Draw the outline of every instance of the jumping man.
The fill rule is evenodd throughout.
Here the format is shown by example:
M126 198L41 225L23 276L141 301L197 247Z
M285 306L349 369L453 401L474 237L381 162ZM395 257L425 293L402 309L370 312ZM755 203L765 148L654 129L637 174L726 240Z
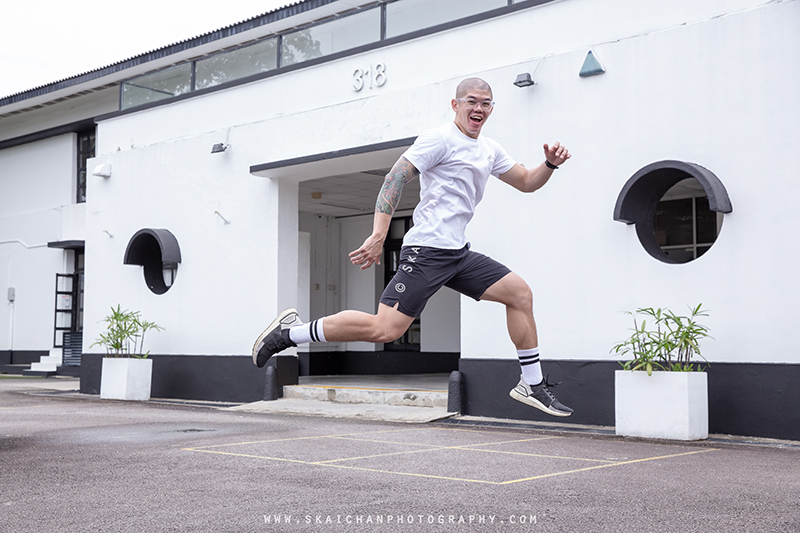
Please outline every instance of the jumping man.
M545 185L554 171L571 157L567 149L559 143L544 146L545 161L530 170L515 162L498 143L479 134L494 109L492 89L483 79L469 78L459 84L451 106L456 115L454 121L420 135L388 173L377 200L372 233L358 249L349 254L352 263L363 270L380 263L384 242L404 185L413 179L420 178L420 200L413 214L413 226L404 237L398 271L381 296L377 315L349 310L301 324L294 308L283 311L258 338L253 349L253 362L262 368L272 355L301 343L316 342L390 342L402 336L416 317L420 315L429 298L444 285L476 300L494 301L505 305L509 335L516 348L522 371L520 382L509 392L512 398L555 416L569 416L573 411L556 400L543 376L539 360L537 331L532 308L532 291L523 279L495 260L471 250L465 236L465 229L483 195L488 178L492 175L523 192L533 192Z

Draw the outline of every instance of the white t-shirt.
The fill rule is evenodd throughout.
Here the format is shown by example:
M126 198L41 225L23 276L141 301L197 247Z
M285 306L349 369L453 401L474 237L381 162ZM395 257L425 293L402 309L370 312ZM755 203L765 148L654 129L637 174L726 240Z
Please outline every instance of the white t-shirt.
M413 214L414 225L405 236L402 244L434 247L444 249L461 249L467 244L465 233L466 225L473 218L475 208L482 198L489 175L498 176L510 170L516 164L498 143L482 135L474 139L462 133L454 123L448 123L434 130L423 133L403 155L410 162L420 171L420 201Z

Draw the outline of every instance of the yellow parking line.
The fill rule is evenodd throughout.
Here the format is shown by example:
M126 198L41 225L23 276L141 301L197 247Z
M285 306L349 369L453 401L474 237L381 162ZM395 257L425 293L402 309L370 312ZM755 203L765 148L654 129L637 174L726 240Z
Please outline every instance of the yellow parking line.
M475 451L489 453L493 453L515 455L544 458L559 459L580 461L608 463L615 464L619 464L619 461L585 458L581 458L565 456L559 456L518 452L498 450L475 449L469 446L459 446L452 449L459 449Z
M403 442L358 438L368 435L415 431L441 430L439 428L417 428L302 437L256 441L186 448L182 451L193 451L238 457L253 458L318 466L324 466L369 472L455 481L461 481L494 485L504 485L547 478L557 476L591 471L599 469L697 454L718 450L713 448L632 460L620 461L558 456L488 449L486 446L562 438L549 436L453 446ZM579 461L599 462L603 464L505 481L482 480L427 474L376 469L342 464L349 461L363 460L407 454L439 451L444 450L465 450L478 452L495 453L533 457ZM269 443L324 439L325 438L407 446L421 446L425 448L353 457L349 457L319 461L309 461L214 450L210 448L215 448Z
M286 442L308 440L343 437L351 434L342 434L340 435L330 435L316 436L298 437L277 439L254 441L250 441L233 443L214 445L204 446L193 448L187 448L187 450L201 450L211 448L226 447L259 444L269 443Z
M390 444L414 446L427 446L445 449L458 448L472 446L486 446L503 444L532 441L554 439L560 437L542 437L516 440L480 443L458 446L451 446L422 443L418 443L408 442L358 438L349 436L335 436L329 438L335 438L341 440L349 440L363 442L369 442L385 444Z
M211 448L225 447L247 445L280 442L285 442L331 438L342 438L350 436L388 433L410 431L420 431L427 430L430 428L416 428L412 429L407 429L389 430L366 432L326 435L287 438L240 442L224 444L203 446L190 448L186 448L186 450L199 450ZM375 441L379 443L384 441Z
M307 464L323 465L327 465L335 462L339 462L356 460L367 459L397 455L409 454L441 450L441 447L433 447L428 449L416 450L411 450L370 455L366 456L342 458L315 462L310 462Z
M392 471L349 466L336 464L322 464L319 466L324 466L377 473L401 475L406 476L429 478L453 481L462 481L485 484L498 485L503 484L503 482L499 482L484 480L477 480L473 479L442 476L405 472Z
M416 450L408 452L394 452L383 454L361 457L357 457L337 459L330 461L344 461L410 453L417 453L417 451L456 450L463 450L492 453L515 455L544 458L569 460L593 462L610 463L617 464L619 461L585 458L580 458L565 456L560 456L498 450L489 450L476 447L502 444L534 441L539 440L554 439L560 437L548 437L525 439L487 443L453 446L448 446L431 444L398 442L367 439L359 439L347 437L334 437L341 440L348 440L386 444L404 445L413 446L424 446L425 450ZM330 462L328 461L323 461L319 463Z
M714 451L718 449L707 449L705 450L700 450L670 455L646 458L601 465L561 472L540 475L527 478L506 481L498 484L509 484L527 481L531 481L556 476L612 467L620 466L648 461L664 459Z
M221 455L250 458L264 459L284 462L288 462L311 465L312 466L323 466L372 472L421 477L440 479L456 481L463 481L488 484L500 484L499 482L480 480L476 480L460 478L403 472L398 472L340 465L327 462L311 462L299 460L244 454L188 448L182 450ZM415 450L402 453L413 453L427 450Z
M499 441L486 443L476 444L463 445L464 447L477 446L485 446L494 445L509 444L525 442L533 441L546 440L557 439L562 437L548 436L541 437L531 438L525 439L521 439L505 441Z

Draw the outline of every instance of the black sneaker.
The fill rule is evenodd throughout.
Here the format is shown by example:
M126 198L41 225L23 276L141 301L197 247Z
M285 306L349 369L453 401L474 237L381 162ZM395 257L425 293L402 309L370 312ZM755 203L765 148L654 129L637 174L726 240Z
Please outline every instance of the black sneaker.
M571 416L573 410L565 406L558 401L552 393L549 388L554 386L554 384L549 384L545 378L541 383L533 386L528 385L522 377L516 387L509 392L510 396L516 400L536 408L551 415L563 417Z
M290 308L283 311L262 333L257 339L254 345L252 352L253 361L259 368L264 367L271 356L288 348L297 346L289 337L287 328L293 325L298 325L301 323L297 312L294 308Z

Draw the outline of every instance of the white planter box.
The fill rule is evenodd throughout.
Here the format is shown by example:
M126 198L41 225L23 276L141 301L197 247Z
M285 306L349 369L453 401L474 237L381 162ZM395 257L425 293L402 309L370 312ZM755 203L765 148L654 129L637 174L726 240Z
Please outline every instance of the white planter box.
M615 418L616 434L626 436L683 440L699 440L708 438L708 397L707 376L706 372L676 372L656 371L650 376L644 371L623 371L615 371Z
M150 397L152 374L152 359L122 358L107 358L102 359L100 398L108 399L147 401Z

